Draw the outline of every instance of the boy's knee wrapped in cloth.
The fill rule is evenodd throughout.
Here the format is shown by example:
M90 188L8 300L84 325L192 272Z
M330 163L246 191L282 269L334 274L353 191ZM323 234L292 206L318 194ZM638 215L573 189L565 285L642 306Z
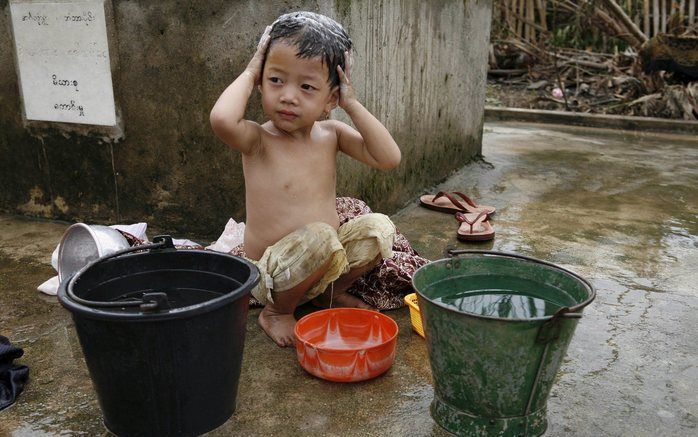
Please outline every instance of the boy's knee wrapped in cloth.
M357 260L354 265L361 265L364 261L373 259L379 251L383 259L378 265L357 280L349 289L349 293L361 298L370 305L380 310L396 309L404 306L404 296L412 292L411 278L416 270L429 262L413 249L405 236L390 223L392 236L389 240L384 234L379 237L370 237L365 241L350 245L355 248L346 256L349 267L353 266L351 259ZM340 231L347 224L356 221L356 226L350 226L347 233L354 237L357 227L362 233L371 228L369 223L356 219L368 216L387 217L381 214L374 214L364 201L348 197L336 198L336 205L341 224ZM262 279L256 290L253 291L252 305L259 306L266 301L255 298L262 293L265 297L269 291ZM240 245L230 250L232 255L245 256L244 245ZM378 218L378 229L389 227L384 219ZM309 298L315 297L325 289L318 286L317 294L308 293ZM382 243L388 241L392 244L388 253ZM284 288L292 287L296 282L292 279ZM332 233L340 240L338 231L331 229ZM321 263L330 257L325 254ZM327 253L333 253L335 250L329 249ZM291 279L295 276L290 269ZM310 270L318 266L309 266ZM369 225L367 229L361 225ZM306 277L307 273L298 277ZM355 243L357 238L351 238ZM370 218L368 222L376 220ZM284 258L291 260L289 256Z
M395 233L395 227L388 217L379 213L370 213L350 220L340 226L338 230L323 222L311 223L289 234L273 245L268 247L259 261L254 261L261 273L260 283L251 293L262 305L272 300L272 291L281 292L291 289L329 262L329 266L321 279L306 292L305 299L310 300L323 293L328 286L351 268L367 265L379 255L383 258L392 258L392 249Z

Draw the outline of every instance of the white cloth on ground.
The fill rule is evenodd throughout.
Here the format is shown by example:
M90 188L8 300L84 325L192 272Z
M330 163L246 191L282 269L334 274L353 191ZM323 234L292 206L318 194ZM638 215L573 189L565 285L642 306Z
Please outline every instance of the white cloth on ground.
M237 223L232 217L227 223L223 232L215 242L205 248L206 249L224 253L229 253L234 248L242 244L244 239L245 223L243 222Z

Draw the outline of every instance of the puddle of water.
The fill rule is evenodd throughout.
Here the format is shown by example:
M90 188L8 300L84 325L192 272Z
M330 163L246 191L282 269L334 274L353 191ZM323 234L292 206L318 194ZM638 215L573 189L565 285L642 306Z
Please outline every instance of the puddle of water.
M33 436L99 435L104 432L101 415L83 359L82 354L69 313L62 308L55 297L43 295L35 287L56 272L51 267L26 260L11 259L0 253L0 323L2 334L8 337L12 343L24 350L24 355L14 362L29 366L29 381L15 403L1 413L3 425L12 432L12 436Z

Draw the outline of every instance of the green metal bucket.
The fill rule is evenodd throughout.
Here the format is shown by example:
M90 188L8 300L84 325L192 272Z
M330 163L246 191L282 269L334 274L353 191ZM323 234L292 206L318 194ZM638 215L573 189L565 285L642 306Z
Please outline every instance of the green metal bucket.
M487 251L451 251L448 258L430 263L420 268L413 277L426 338L434 385L434 399L431 405L431 415L440 426L457 435L480 436L535 436L543 434L547 428L546 403L555 377L585 306L595 299L595 291L589 282L574 273L546 262L518 255ZM519 290L526 290L525 296L501 297L494 300L493 295L479 295L481 290ZM470 296L461 302L453 296ZM533 295L545 300L533 299Z

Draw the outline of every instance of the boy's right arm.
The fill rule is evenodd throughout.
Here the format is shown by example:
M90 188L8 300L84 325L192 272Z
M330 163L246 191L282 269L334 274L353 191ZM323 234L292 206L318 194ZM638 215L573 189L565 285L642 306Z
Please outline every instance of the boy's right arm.
M255 54L245 70L225 89L215 104L210 114L210 121L213 131L220 139L233 148L245 154L251 153L260 142L260 127L257 123L243 119L248 100L255 85L259 84L261 80L264 57L269 40L270 25L268 26L260 40Z

